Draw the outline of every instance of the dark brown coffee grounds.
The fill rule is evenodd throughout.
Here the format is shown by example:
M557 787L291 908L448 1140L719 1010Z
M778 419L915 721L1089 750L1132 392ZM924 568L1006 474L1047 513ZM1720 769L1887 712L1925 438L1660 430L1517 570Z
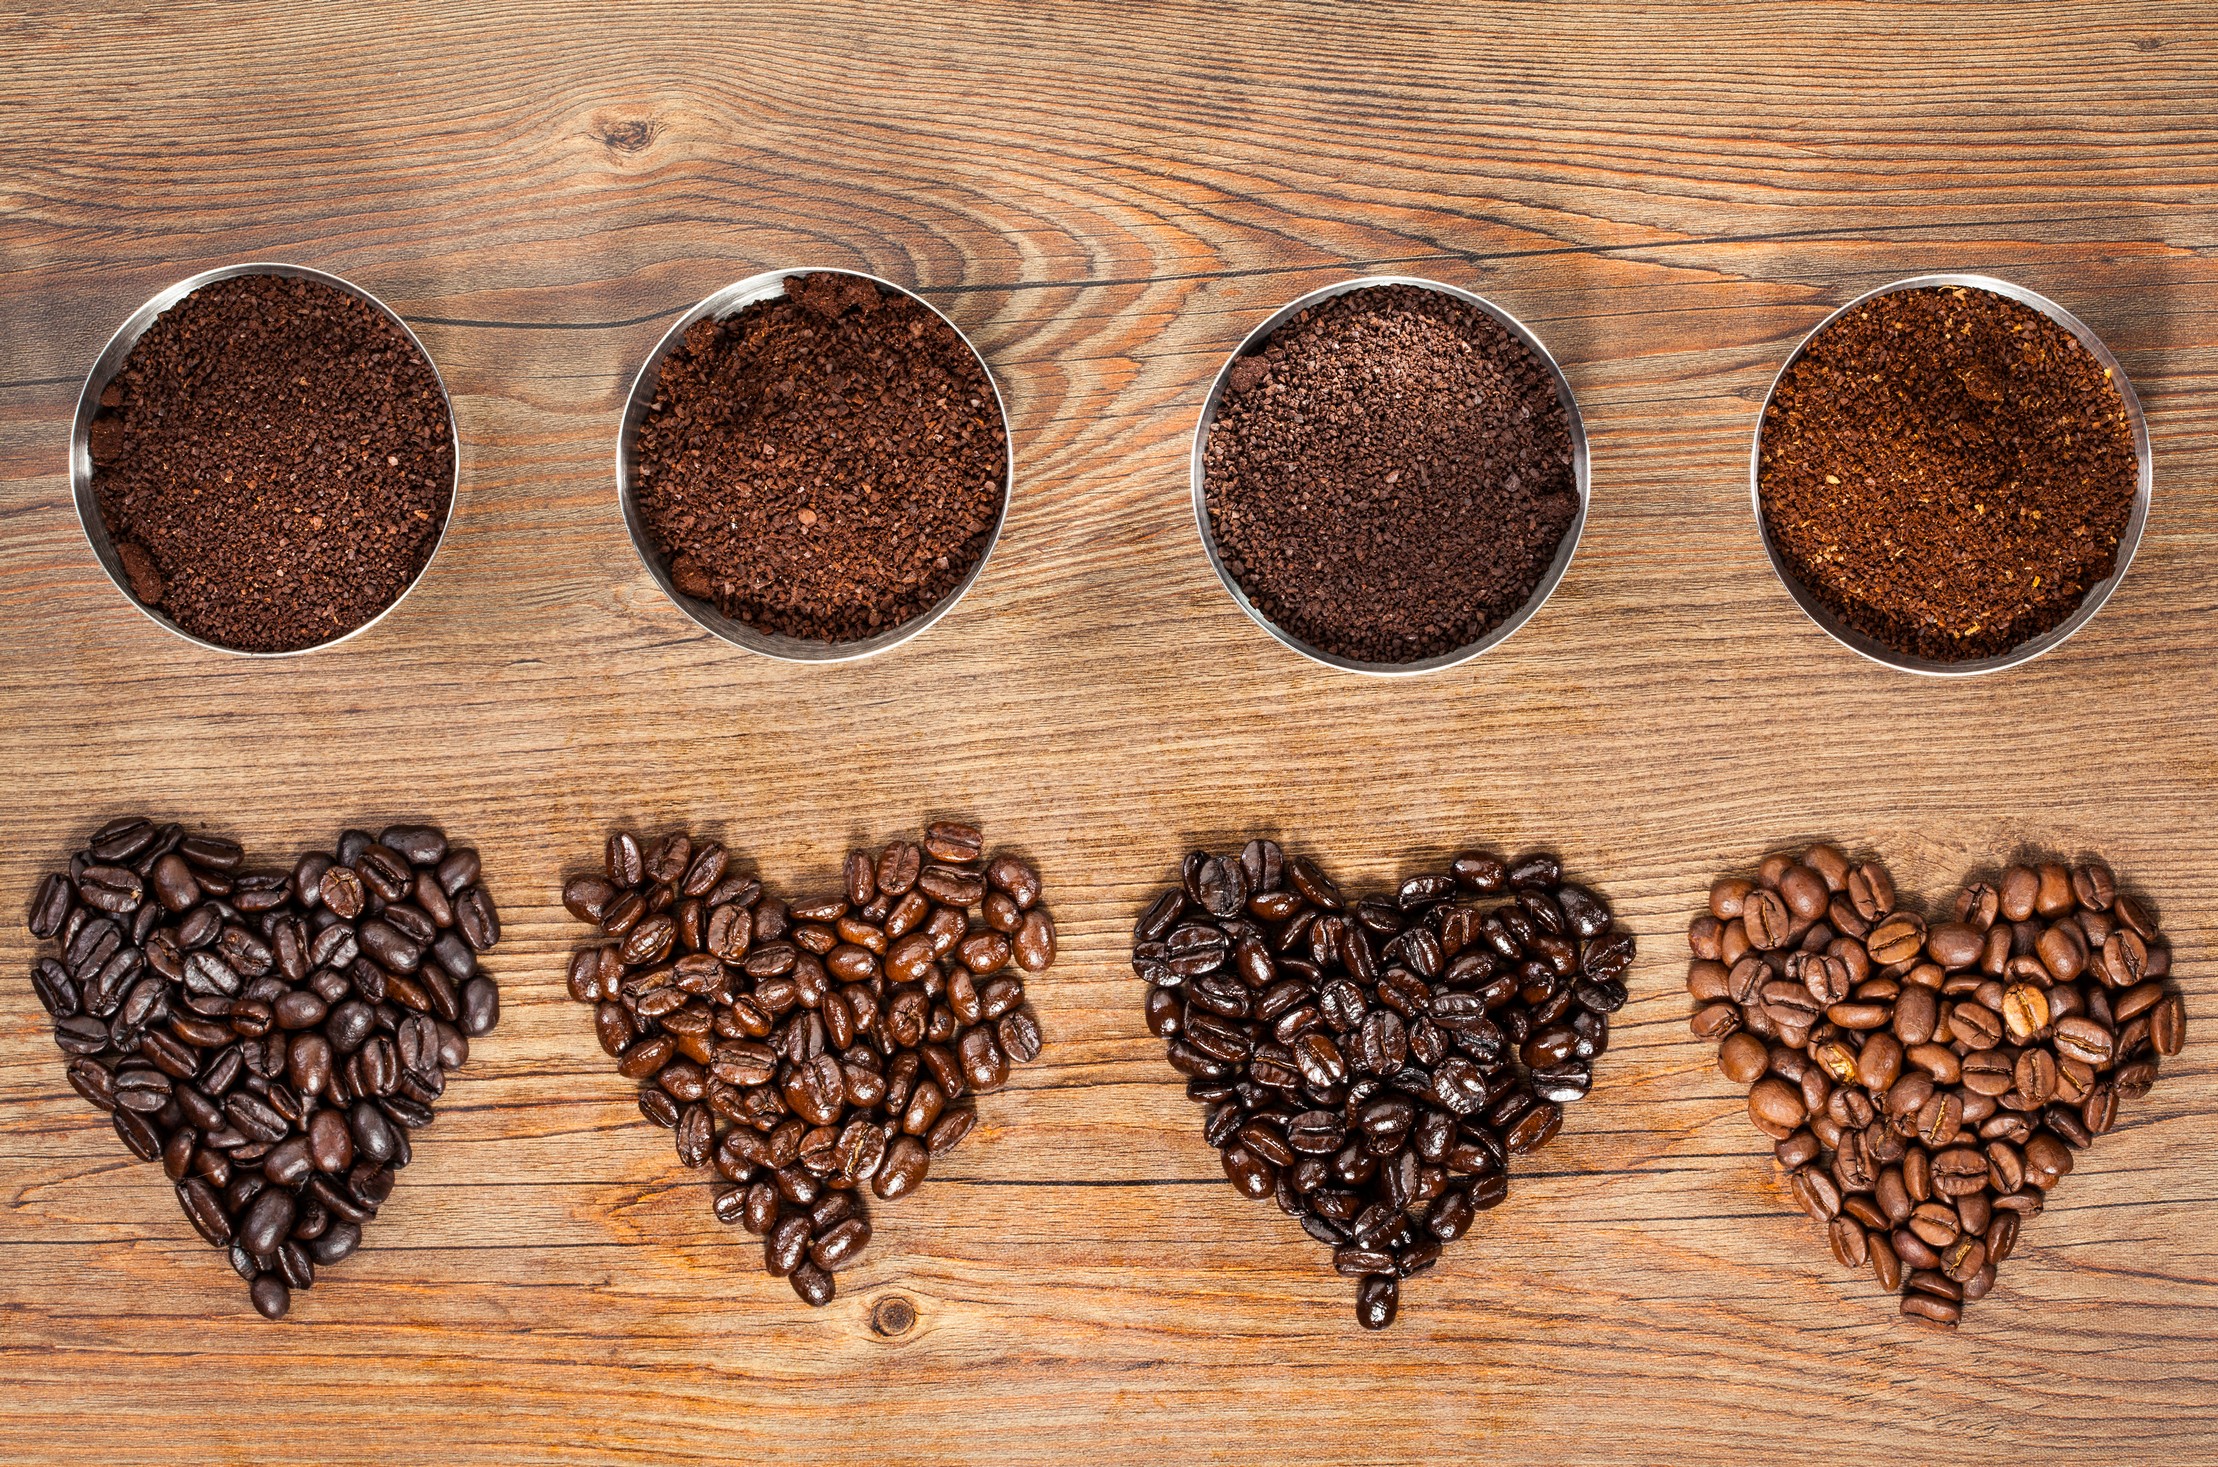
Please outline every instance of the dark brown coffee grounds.
M654 399L636 435L635 502L678 590L762 631L834 643L863 639L923 614L957 587L984 553L1001 510L1007 466L1006 435L990 381L968 344L927 307L855 275L817 272L788 278L786 297L751 304L726 319L696 323L664 363Z
M1479 639L1519 609L1533 593L1579 510L1569 418L1543 362L1484 311L1440 292L1408 284L1353 290L1302 311L1274 333L1262 350L1235 363L1204 452L1205 496L1219 555L1256 607L1278 627L1319 650L1355 661L1405 664L1453 651Z
M374 618L403 594L429 558L449 512L455 460L447 404L432 368L403 332L376 307L320 281L252 274L210 283L169 309L140 337L101 399L102 411L89 428L95 494L133 594L189 632L222 645L260 653L298 650L338 637Z
M1849 626L1904 654L1957 662L1998 655L2066 621L2092 587L2110 575L2134 499L2138 465L2124 401L2103 366L2070 332L2030 307L1988 291L1932 287L1877 296L1834 321L1784 373L1763 420L1759 485L1766 528L1794 579Z

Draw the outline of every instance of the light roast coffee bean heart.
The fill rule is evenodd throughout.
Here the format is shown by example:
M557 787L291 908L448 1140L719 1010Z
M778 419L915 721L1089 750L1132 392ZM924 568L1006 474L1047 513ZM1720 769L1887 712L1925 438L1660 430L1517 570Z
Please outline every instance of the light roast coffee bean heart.
M644 846L627 831L609 838L600 868L569 879L563 902L602 938L575 951L569 972L572 998L594 1005L597 1036L621 1073L639 1082L641 1113L673 1133L680 1162L716 1172L715 1216L764 1237L764 1267L813 1307L833 1300L835 1272L853 1262L872 1235L863 1193L891 1201L917 1189L932 1162L964 1139L977 1118L969 1097L1003 1087L1012 1064L1037 1057L1041 1030L1025 1003L1023 976L1046 970L1056 954L1055 930L1033 868L1006 852L987 859L980 831L937 821L917 841L849 854L836 893L788 904L766 896L758 879L734 869L724 846L676 832Z
M1984 1297L2050 1190L2074 1168L2075 1153L2112 1128L2118 1103L2141 1098L2184 1041L2184 1002L2168 981L2171 952L2150 915L2100 863L2016 865L1964 887L1930 920L1900 900L1884 865L1851 862L1835 845L1768 856L1752 877L1721 877L1689 930L1694 1033L1717 1043L1720 1071L1748 1089L1749 1119L1770 1138L1792 1199L1822 1225L1841 1265L1869 1268L1911 1319L1953 1327L1965 1303Z
M34 992L53 1018L72 1088L111 1117L118 1136L139 1159L162 1162L189 1222L248 1282L253 1306L273 1320L326 1268L351 1255L412 1154L411 1133L429 1124L448 1077L498 1019L498 989L477 961L499 938L498 914L478 878L478 857L427 825L344 832L334 851L303 854L288 872L250 870L236 842L128 816L101 827L66 869L46 876L32 900L29 929L53 946L32 971Z
M1237 856L1188 855L1180 886L1164 893L1141 916L1134 932L1134 969L1150 983L1145 1016L1204 1113L1202 1129L1236 1190L1251 1198L1269 1197L1332 1251L1335 1269L1357 1279L1357 1321L1370 1330L1390 1326L1398 1309L1400 1281L1431 1268L1444 1248L1505 1197L1510 1157L1544 1146L1560 1129L1563 1105L1587 1094L1635 949L1598 896L1564 880L1555 857L1534 853L1509 864L1483 852L1458 855L1444 872L1409 877L1394 894L1349 903L1317 865L1256 839Z

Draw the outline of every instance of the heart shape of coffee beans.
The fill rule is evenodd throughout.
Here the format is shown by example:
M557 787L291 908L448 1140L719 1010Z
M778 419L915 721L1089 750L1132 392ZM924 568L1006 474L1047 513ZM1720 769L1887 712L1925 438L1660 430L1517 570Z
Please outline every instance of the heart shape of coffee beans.
M889 1202L916 1190L934 1159L960 1143L977 1119L965 1097L1002 1088L1011 1065L1037 1057L1041 1031L1026 1006L1022 975L1045 971L1055 956L1055 930L1033 868L1006 852L987 859L979 830L937 821L916 841L850 853L837 894L787 904L766 896L758 879L735 870L723 845L673 833L646 846L622 831L608 840L601 869L568 880L564 905L603 936L574 953L569 973L572 998L594 1005L597 1036L621 1073L639 1082L641 1113L673 1134L681 1163L717 1173L716 1216L764 1237L764 1267L813 1307L832 1302L836 1271L854 1260L872 1235L863 1190Z
M1844 1267L1868 1266L1912 1319L1954 1327L1965 1303L1983 1298L2049 1191L2073 1169L2075 1153L2112 1128L2118 1103L2142 1097L2184 1041L2185 1004L2168 982L2171 952L2146 909L2100 863L2008 865L1995 881L1972 881L1930 922L1899 902L1886 868L1821 843L1800 854L1767 856L1754 877L1721 878L1690 929L1693 1032L1719 1044L1719 1069L1748 1090L1749 1119L1770 1138L1795 1202L1826 1227L1833 1254Z
M35 892L28 926L56 948L34 965L33 988L53 1019L72 1088L111 1117L117 1134L134 1156L163 1164L187 1218L210 1245L227 1250L260 1313L275 1320L323 1269L351 1255L412 1154L411 1133L429 1124L448 1076L498 1020L498 989L477 961L499 938L498 914L480 881L478 856L425 825L343 833L334 852L308 852L287 871L246 869L243 849L233 841L129 816L101 827L65 871L49 874Z
M1233 857L1195 851L1184 860L1181 885L1160 895L1136 923L1134 969L1150 983L1145 1016L1204 1113L1202 1131L1236 1190L1251 1198L1269 1197L1332 1251L1335 1269L1358 1280L1356 1316L1365 1329L1386 1329L1398 1311L1400 1281L1422 1272L1506 1194L1509 1157L1545 1146L1560 1129L1563 1106L1589 1092L1593 1060L1607 1049L1608 1016L1624 1004L1634 944L1594 893L1564 881L1556 857L1533 853L1510 863L1481 852L1457 856L1444 872L1407 878L1394 895L1349 902L1315 864L1258 838Z

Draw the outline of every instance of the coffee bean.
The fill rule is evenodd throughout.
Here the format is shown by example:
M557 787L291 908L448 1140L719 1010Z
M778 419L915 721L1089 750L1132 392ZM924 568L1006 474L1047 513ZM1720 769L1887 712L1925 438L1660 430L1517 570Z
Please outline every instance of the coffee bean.
M1052 919L1044 909L1036 907L1025 913L1012 939L1012 949L1017 964L1027 972L1042 972L1053 962L1056 952L1056 936Z
M266 1318L273 1321L283 1317L288 1311L290 1303L290 1291L283 1279L272 1273L257 1275L250 1283L250 1298L256 1310Z
M1926 944L1927 934L1924 922L1914 914L1898 912L1879 921L1864 942L1872 963L1883 966L1892 966L1913 961Z
M1369 1330L1383 1330L1392 1325L1398 1312L1399 1292L1397 1280L1392 1275L1374 1274L1363 1278L1358 1286L1356 1313L1360 1327Z
M1004 1015L996 1021L994 1031L1002 1049L1010 1058L1020 1063L1028 1063L1039 1054L1042 1041L1038 1024L1030 1014L1022 1010L1015 1010Z
M1961 1316L1961 1306L1958 1302L1916 1290L1906 1290L1902 1295L1901 1312L1905 1317L1953 1328Z
M921 843L925 855L935 861L964 864L978 860L983 853L983 835L974 827L956 822L936 821L926 826Z
M464 889L453 898L457 929L472 951L483 954L499 941L500 929L497 913L491 900L481 885L472 885Z
M491 1032L497 1024L499 1015L498 989L491 980L481 975L471 979L461 988L459 1028L465 1036L480 1037Z
M1784 899L1774 890L1760 889L1750 893L1743 904L1741 927L1753 947L1766 952L1785 945L1792 930L1793 917Z
M812 1260L805 1260L794 1268L789 1277L789 1282L798 1298L812 1307L823 1307L829 1304L836 1294L836 1281L829 1271L820 1267Z

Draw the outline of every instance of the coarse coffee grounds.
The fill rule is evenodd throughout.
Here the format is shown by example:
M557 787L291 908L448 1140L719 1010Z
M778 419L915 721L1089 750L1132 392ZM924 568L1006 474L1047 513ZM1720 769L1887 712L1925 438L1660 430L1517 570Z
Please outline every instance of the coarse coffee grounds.
M2061 624L2112 570L2134 502L2138 464L2126 406L2108 370L2067 329L2024 304L1986 290L1948 287L1897 291L1865 301L1829 325L1783 373L1763 419L1758 486L1766 528L1791 577L1850 627L1903 654L1951 663L1998 655Z
M926 612L959 586L986 551L1001 512L1007 468L1007 436L991 381L969 345L926 305L850 273L814 272L787 277L785 297L752 303L728 318L697 322L668 357L635 442L635 502L676 588L759 630L815 641L850 643L897 626Z
M1488 313L1453 296L1411 284L1356 289L1304 309L1273 334L1262 350L1235 362L1204 452L1205 497L1219 556L1256 608L1281 630L1326 653L1361 662L1410 663L1466 647L1509 618L1531 597L1579 512L1570 421L1546 364Z
M431 366L400 327L370 303L321 281L258 273L211 282L161 314L136 343L103 394L89 433L95 496L135 597L204 640L250 652L290 652L328 641L369 622L399 598L425 567L451 507L455 457L447 401Z

